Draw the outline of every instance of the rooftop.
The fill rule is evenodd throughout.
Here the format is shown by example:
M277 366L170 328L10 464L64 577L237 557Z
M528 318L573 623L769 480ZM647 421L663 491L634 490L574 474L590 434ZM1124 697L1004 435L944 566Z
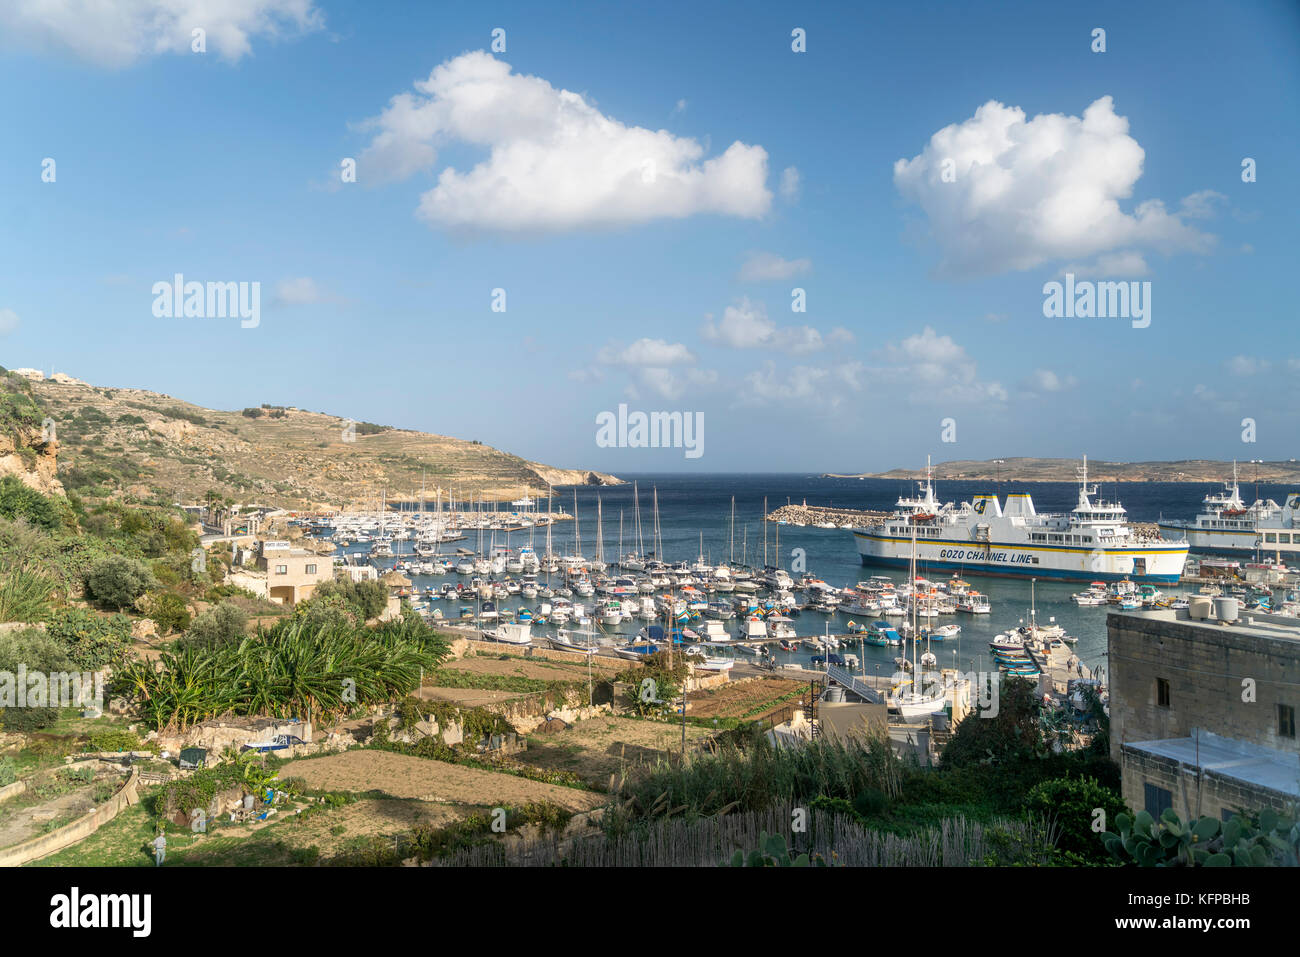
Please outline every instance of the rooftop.
M1240 740L1193 728L1193 735L1189 737L1125 743L1124 747L1143 753L1175 760L1182 764L1300 799L1300 754L1278 751Z
M1189 609L1164 609L1153 611L1131 612L1112 612L1110 617L1134 619L1138 621L1166 621L1216 632L1300 642L1300 618L1290 616L1252 611L1239 610L1237 619L1228 623L1215 617L1204 619L1192 617ZM1210 615L1215 615L1215 607L1212 602Z

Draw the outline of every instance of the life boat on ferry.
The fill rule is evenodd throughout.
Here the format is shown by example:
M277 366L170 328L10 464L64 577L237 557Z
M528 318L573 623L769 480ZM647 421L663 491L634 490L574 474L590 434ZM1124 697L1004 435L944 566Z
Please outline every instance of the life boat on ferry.
M934 520L938 516L934 513L917 513L912 516L913 523L922 523Z
M1232 508L1223 510L1221 514L1226 517L1235 517L1247 514L1248 509L1242 508Z

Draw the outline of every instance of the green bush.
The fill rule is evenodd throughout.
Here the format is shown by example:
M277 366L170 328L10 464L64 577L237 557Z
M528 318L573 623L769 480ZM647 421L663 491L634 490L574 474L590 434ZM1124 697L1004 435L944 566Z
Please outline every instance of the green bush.
M193 619L186 632L185 641L205 645L217 645L242 640L247 634L248 615L240 608L232 602L223 602L204 611Z
M1064 777L1043 781L1030 790L1025 800L1025 810L1032 815L1041 817L1055 824L1059 833L1057 848L1063 853L1079 855L1083 859L1099 863L1108 860L1109 854L1097 838L1109 823L1128 810L1119 792L1103 786L1093 778Z
M124 730L103 730L90 733L90 744L91 750L103 752L114 752L131 751L139 749L141 744L139 737L132 732Z
M73 664L79 670L96 671L122 661L131 643L131 620L121 613L109 616L97 615L83 608L69 607L54 612L46 620L47 634L59 644Z
M149 604L149 617L155 622L162 634L166 635L179 630L184 630L190 625L191 619L184 597L174 591L151 593Z
M0 622L35 622L41 620L46 614L53 583L51 579L24 564L0 564Z
M46 530L57 530L64 527L71 513L65 501L57 500L28 486L11 474L0 478L0 516L11 520L24 519L33 525Z
M0 788L13 783L17 780L16 764L10 756L0 757Z
M100 560L86 573L85 584L87 595L93 599L118 609L131 608L139 598L156 585L156 580L147 566L142 561L115 554Z

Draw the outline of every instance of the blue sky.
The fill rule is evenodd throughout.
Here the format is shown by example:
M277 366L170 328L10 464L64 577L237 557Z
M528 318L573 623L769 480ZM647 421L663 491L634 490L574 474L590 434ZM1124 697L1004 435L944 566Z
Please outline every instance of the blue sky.
M1299 444L1300 350L1293 304L1300 166L1300 13L1293 3L816 5L659 3L651 12L603 4L370 4L299 0L134 0L100 21L70 5L20 0L0 13L0 180L0 364L66 372L98 384L147 388L220 409L271 402L470 438L551 464L616 471L872 471L936 460L1020 455L1148 458L1292 458ZM1069 272L1099 281L1150 282L1151 320L1045 318L1043 286ZM595 416L622 403L634 410L702 413L705 452L597 447ZM154 316L152 286L178 273L193 281L260 282L261 322ZM194 21L207 30L207 52L190 52ZM339 182L342 158L357 159L357 183ZM806 53L791 51L793 28L806 30ZM791 312L792 288L805 290L806 312ZM1242 443L1243 418L1255 420L1257 442ZM1241 181L1244 157L1256 160L1256 182ZM41 182L44 158L56 160L56 182ZM1106 52L1091 52L1095 27L1106 30ZM493 29L505 29L505 52L491 53ZM506 312L492 311L493 289L506 290Z

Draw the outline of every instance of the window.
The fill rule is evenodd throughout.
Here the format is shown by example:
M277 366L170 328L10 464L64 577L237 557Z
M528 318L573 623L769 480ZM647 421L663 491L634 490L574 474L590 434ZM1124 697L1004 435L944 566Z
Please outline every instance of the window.
M313 575L317 573L317 564L307 564L305 568L305 574Z
M1270 543L1277 543L1277 533L1273 532L1266 532L1264 538L1265 542Z
M276 565L275 570L275 574L280 575L287 575L288 571L287 565Z
M1156 678L1157 700L1157 704L1161 707L1170 707L1171 697L1169 680L1162 678Z
M1290 705L1277 704L1278 722L1278 733L1279 737L1296 738L1295 707Z
M1237 811L1227 808L1223 808L1221 811L1221 821L1226 822L1237 815Z
M1159 819L1164 810L1172 807L1172 793L1167 789L1161 788L1149 783L1144 783L1144 808L1154 818Z

